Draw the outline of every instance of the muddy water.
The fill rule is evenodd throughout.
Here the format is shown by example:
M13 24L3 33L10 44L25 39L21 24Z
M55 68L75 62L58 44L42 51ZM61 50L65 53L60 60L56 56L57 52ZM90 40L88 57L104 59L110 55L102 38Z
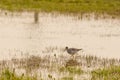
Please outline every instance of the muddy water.
M96 20L91 18L90 20L84 19L80 20L75 17L73 17L62 15L54 15L50 14L42 13L39 14L39 21L38 23L34 23L33 13L29 13L23 12L25 13L19 13L9 14L5 15L1 13L0 16L0 59L10 59L13 57L20 57L21 55L32 54L37 55L35 54L40 55L44 54L41 52L47 47L54 47L63 48L66 46L79 48L83 48L85 52L80 54L88 54L93 55L110 58L120 58L120 20L118 19L102 19ZM60 52L55 52L58 54L60 54Z

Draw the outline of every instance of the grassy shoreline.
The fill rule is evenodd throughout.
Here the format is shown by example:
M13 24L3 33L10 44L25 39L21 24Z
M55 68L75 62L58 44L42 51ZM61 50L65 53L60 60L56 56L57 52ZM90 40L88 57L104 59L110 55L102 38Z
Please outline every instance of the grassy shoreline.
M78 56L77 55L76 60L70 59L65 60L65 56L60 55L57 59L56 56L51 57L48 55L44 56L44 57L29 55L28 57L19 59L15 58L12 59L7 61L7 60L0 61L0 80L76 80L75 77L76 76L77 76L77 80L81 79L82 80L98 80L102 79L109 80L107 79L114 80L118 80L120 77L119 78L120 72L120 60L116 59L98 58L100 57L92 56L87 56L89 55L83 56ZM88 77L81 77L85 75ZM115 76L112 76L113 75Z
M120 15L120 1L118 0L13 0L15 1L11 0L0 0L0 9L14 11L33 11L35 10L47 12L53 12L68 13L94 13L92 12L99 14L105 14L105 13L109 15L110 15L114 16L112 15L120 16L119 13Z

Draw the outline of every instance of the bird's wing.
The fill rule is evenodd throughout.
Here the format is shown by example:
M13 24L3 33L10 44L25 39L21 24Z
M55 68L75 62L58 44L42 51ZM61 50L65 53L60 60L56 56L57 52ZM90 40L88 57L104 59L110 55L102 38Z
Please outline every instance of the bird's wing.
M71 48L69 48L73 51L78 51L83 49Z

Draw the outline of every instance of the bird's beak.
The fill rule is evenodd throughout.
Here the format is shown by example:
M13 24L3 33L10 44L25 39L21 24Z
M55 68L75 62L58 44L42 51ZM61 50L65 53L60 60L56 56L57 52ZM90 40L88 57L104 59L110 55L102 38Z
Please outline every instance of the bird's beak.
M83 51L85 50L81 49L82 52L85 52Z
M80 50L81 51L83 51L82 47Z

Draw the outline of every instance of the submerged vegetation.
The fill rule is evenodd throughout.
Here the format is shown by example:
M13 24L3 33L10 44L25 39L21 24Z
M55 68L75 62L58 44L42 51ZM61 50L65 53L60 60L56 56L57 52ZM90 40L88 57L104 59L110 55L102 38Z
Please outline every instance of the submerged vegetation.
M19 58L13 58L10 60L4 60L0 61L0 80L119 80L120 78L120 60L116 59L112 59L102 58L94 56L86 55L77 55L74 60L69 57L64 56L62 55L63 54L54 56L54 54L52 55L48 55L48 53L53 53L57 50L62 52L62 51L61 47L60 49L55 47L56 48L49 47L51 48L47 48L43 51L45 55L41 57L42 56L38 56L28 55L26 57L18 59ZM113 75L115 76L112 76Z
M36 10L40 11L51 12L55 11L64 13L90 13L94 12L95 13L105 14L106 13L111 15L115 15L119 16L120 12L120 1L118 0L0 0L0 8L3 9L14 11L31 10Z

